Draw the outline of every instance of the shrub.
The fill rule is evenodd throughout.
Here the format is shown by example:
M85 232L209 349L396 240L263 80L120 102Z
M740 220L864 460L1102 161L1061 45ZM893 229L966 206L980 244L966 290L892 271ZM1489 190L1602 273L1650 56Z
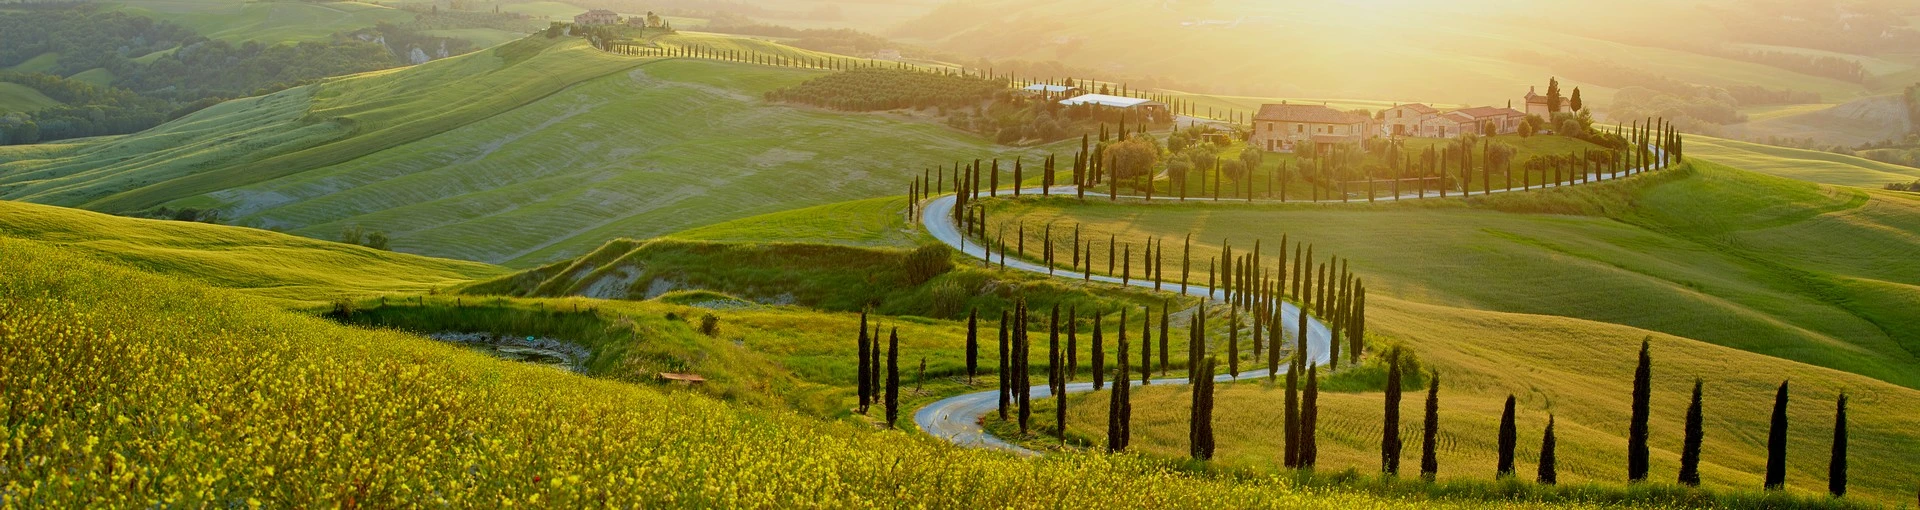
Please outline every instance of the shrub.
M365 246L369 248L380 250L390 250L390 237L385 231L376 231L367 235Z
M702 315L699 326L699 332L710 337L717 337L719 332L719 327L720 319L715 314L707 313Z
M916 286L924 283L948 271L953 267L949 250L945 245L937 244L927 244L915 249L907 255L903 262L908 286Z
M931 317L956 317L966 306L972 297L965 287L957 281L950 278L934 285L930 290L932 298Z

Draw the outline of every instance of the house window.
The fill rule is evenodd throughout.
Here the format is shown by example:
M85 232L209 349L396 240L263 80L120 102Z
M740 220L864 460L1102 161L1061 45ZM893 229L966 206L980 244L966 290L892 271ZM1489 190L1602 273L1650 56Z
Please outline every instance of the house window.
M1296 127L1296 132L1299 133L1304 133L1304 129L1305 125L1303 124L1297 124Z

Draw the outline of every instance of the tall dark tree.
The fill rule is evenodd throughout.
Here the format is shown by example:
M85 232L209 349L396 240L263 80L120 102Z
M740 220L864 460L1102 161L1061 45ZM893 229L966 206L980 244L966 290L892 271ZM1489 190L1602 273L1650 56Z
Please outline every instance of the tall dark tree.
M1214 378L1212 377L1217 361L1211 356L1207 356L1201 363L1201 375L1192 386L1192 409L1190 417L1190 454L1194 459L1203 461L1210 460L1214 453L1214 442L1212 422Z
M1633 384L1630 423L1628 434L1628 478L1630 482L1644 481L1647 476L1649 451L1648 442L1648 427L1651 386L1650 377L1650 336L1643 339Z
M1536 481L1544 485L1553 485L1557 483L1555 434L1554 430L1555 420L1551 413L1543 435Z
M1833 441L1830 458L1828 483L1830 494L1835 497L1841 497L1845 495L1847 482L1847 416L1846 412L1847 396L1843 393L1837 397Z
M1097 311L1093 317L1093 328L1090 359L1094 390L1098 391L1103 388L1105 379L1104 367L1105 353L1103 345L1101 316Z
M1572 91L1569 100L1569 107L1571 112L1577 113L1583 109L1584 107L1581 91L1577 86Z
M999 417L1004 423L1009 417L1008 410L1011 393L1011 378L1012 373L1010 365L1009 311L1003 310L998 331L999 351L998 378L998 405L997 409Z
M1064 376L1067 381L1071 381L1077 378L1078 372L1077 325L1078 319L1077 306L1070 306L1068 315L1067 326L1065 363L1066 371Z
M1114 451L1124 450L1130 444L1131 392L1131 376L1126 335L1127 317L1127 310L1122 307L1116 339L1116 361L1117 365L1113 382L1115 398L1110 419L1116 423L1110 441L1117 445Z
M1563 104L1563 98L1557 78L1550 78L1547 97L1549 113L1559 113Z
M1015 305L1014 328L1015 362L1016 370L1014 375L1017 382L1015 386L1017 409L1017 419L1021 436L1029 434L1031 417L1031 375L1030 362L1029 313L1024 299L1019 299Z
M1239 371L1238 363L1239 351L1238 334L1239 328L1239 324L1237 316L1237 305L1230 305L1227 327L1229 335L1228 344L1228 373L1233 377L1237 379Z
M1169 359L1170 315L1170 300L1163 302L1162 312L1160 322L1160 328L1158 362L1158 367L1162 376L1165 376L1168 370ZM1142 370L1148 369L1143 365Z
M861 315L860 330L858 336L858 354L859 358L858 369L858 412L863 414L867 413L872 395L872 388L870 384L872 367L871 360L872 339L868 336L867 313L863 308Z
M970 308L967 322L966 351L965 356L968 384L972 385L977 373L978 356L977 321L977 309Z
M1512 476L1515 471L1515 450L1517 443L1517 429L1515 421L1515 406L1516 402L1514 396L1509 395L1505 404L1498 431L1498 443L1497 476L1502 477Z
M1696 377L1689 406L1686 413L1683 445L1681 450L1678 482L1686 486L1697 487L1700 483L1700 475L1698 470L1703 434L1702 381Z
M1401 456L1400 422L1401 388L1402 377L1399 348L1388 351L1388 369L1386 382L1383 433L1381 448L1383 472L1390 476L1397 475Z
M885 400L885 409L886 417L889 427L896 426L898 415L898 394L899 384L898 361L898 340L897 327L890 330L887 357Z
M1295 370L1288 370L1285 377L1286 393L1284 399L1283 432L1283 465L1290 468L1299 466L1299 438L1301 430L1300 423L1298 382L1299 372Z
M1429 373L1429 387L1424 408L1421 471L1421 477L1429 482L1434 480L1437 474L1437 458L1438 412L1439 403L1438 392L1439 378L1436 370Z
M1789 384L1784 380L1777 390L1776 399L1774 404L1768 441L1768 454L1765 472L1764 484L1766 490L1780 490L1784 488L1786 464L1787 432L1788 421L1787 408L1789 397Z
M1299 439L1300 443L1300 450L1298 462L1299 467L1311 469L1317 463L1317 442L1318 400L1317 365L1309 365L1306 374L1306 379L1304 395L1302 399L1302 407Z
M1152 332L1153 316L1149 305L1142 314L1141 349L1139 368L1141 385L1151 385L1152 363Z
M1064 443L1067 429L1067 423L1068 403L1066 397L1066 389L1067 381L1061 353L1057 350L1057 341L1054 341L1056 348L1052 352L1049 365L1051 386L1050 393L1055 399L1055 427L1056 437ZM1057 320L1057 305L1055 306L1055 314ZM1046 175L1051 177L1051 170Z

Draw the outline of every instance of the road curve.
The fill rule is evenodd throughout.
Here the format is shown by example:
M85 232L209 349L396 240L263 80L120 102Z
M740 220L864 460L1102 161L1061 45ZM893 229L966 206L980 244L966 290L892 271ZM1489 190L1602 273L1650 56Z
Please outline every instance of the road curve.
M915 422L922 431L962 446L992 448L1028 455L1039 455L1034 451L1006 442L985 432L980 423L982 417L997 410L998 402L997 389L950 397L922 407L914 415ZM966 241L951 217L956 198L950 194L927 200L921 213L923 226L938 240L974 258L991 262L986 247ZM1309 315L1308 342L1313 364L1326 364L1333 336L1327 326ZM1009 257L1005 259L1005 268L1048 275L1047 267L1024 260ZM1187 295L1202 295L1215 302L1222 302L1223 291L1200 285L1189 284ZM1302 311L1295 304L1282 302L1282 324L1297 324ZM1055 268L1052 275L1076 281L1088 279L1083 273ZM1092 383L1069 383L1066 388L1068 394L1093 391ZM1032 399L1053 396L1046 385L1035 385L1030 388ZM1241 372L1240 378L1257 379L1268 375L1265 369ZM1090 280L1121 285L1121 278L1094 274ZM1184 378L1154 379L1155 385L1179 385L1187 383ZM1153 281L1134 279L1125 284L1151 289ZM1053 193L1073 193L1071 186L1052 188ZM1040 194L1041 188L1021 189L1022 194ZM1215 381L1226 382L1236 380L1232 376L1218 375ZM1131 384L1140 386L1137 377Z

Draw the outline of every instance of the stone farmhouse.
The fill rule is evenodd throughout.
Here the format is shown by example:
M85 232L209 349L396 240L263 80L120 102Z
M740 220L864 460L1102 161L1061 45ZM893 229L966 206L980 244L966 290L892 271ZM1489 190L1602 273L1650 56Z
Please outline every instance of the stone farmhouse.
M1364 142L1375 134L1374 121L1371 117L1357 113L1340 111L1323 105L1283 103L1277 104L1264 104L1254 118L1254 129L1251 141L1255 145L1269 151L1292 152L1298 143L1315 143L1317 148L1338 144Z
M598 9L594 9L578 15L574 16L574 24L580 26L602 26L615 25L620 23L620 18L618 14L610 10Z

